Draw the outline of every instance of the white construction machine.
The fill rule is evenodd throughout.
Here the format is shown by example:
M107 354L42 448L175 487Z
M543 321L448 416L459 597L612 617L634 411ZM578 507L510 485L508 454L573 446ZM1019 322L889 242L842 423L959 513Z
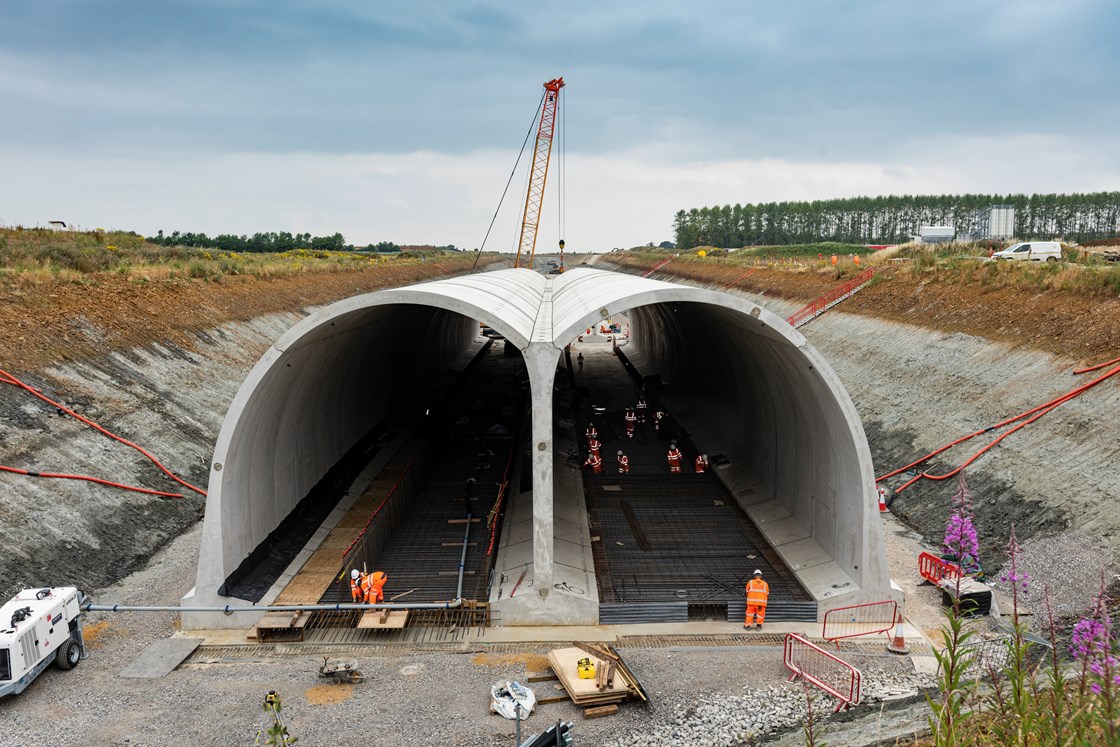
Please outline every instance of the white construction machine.
M85 655L81 621L81 605L84 600L82 593L75 587L24 589L0 608L0 627L0 645L0 698L22 692L53 660L63 670L73 669Z

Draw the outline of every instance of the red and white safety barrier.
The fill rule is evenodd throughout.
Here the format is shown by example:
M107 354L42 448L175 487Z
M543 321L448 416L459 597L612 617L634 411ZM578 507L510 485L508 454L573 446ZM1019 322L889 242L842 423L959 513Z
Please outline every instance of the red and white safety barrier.
M956 564L942 559L929 552L923 552L919 555L918 562L919 573L923 579L935 585L939 584L943 578L955 579L961 575L960 567Z
M836 608L827 611L824 617L821 637L836 644L839 650L839 639L884 633L888 633L893 627L898 616L898 604L892 600L882 601Z
M785 638L783 663L791 673L790 682L799 677L823 690L838 699L837 712L859 703L861 696L862 675L856 668L829 652L796 634L790 633Z

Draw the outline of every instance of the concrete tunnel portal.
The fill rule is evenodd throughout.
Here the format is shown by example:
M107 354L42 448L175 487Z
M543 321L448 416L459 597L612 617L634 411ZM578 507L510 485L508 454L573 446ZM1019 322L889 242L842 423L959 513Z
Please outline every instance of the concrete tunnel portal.
M343 457L379 423L392 422L397 430L416 431L480 354L480 322L498 333L520 353L528 383L524 444L514 446L528 489L520 502L511 494L489 598L502 624L594 624L601 620L592 538L587 516L592 490L564 460L579 436L558 426L556 384L566 345L611 315L628 314L630 338L619 355L636 379L654 383L659 400L705 452L721 456L713 475L812 602L817 620L831 607L902 598L887 573L870 452L856 410L836 374L803 336L774 314L739 296L583 267L550 277L525 269L501 270L360 295L325 307L295 325L266 352L244 381L224 420L214 451L196 586L182 601L185 608L244 604L227 583ZM206 612L184 612L184 628L244 627L244 617ZM291 576L282 576L259 602L272 603Z

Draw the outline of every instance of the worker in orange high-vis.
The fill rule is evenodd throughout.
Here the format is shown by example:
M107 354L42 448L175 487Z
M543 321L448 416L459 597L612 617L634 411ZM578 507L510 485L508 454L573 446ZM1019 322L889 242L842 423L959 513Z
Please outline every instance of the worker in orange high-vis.
M677 446L675 441L672 441L667 454L667 459L669 468L671 474L679 474L681 471L682 453Z
M705 473L709 465L709 461L706 454L700 453L695 460L695 473L700 474Z
M593 423L589 423L585 431L586 438L589 442L593 439L597 439L598 433L597 429Z
M374 604L384 602L384 595L383 588L387 580L386 573L379 571L375 571L367 576L367 583L365 600L367 604Z
M588 451L593 454L598 455L602 444L597 438L593 437L588 439Z
M618 473L622 475L628 475L630 471L630 464L629 459L622 450L617 450L617 461Z
M583 466L590 466L594 474L601 474L602 470L602 460L597 450L590 452Z
M761 629L765 616L769 593L768 583L763 579L761 570L756 569L751 580L746 585L746 611L744 629L750 629L751 625L757 620L757 628Z
M352 569L350 576L350 586L353 603L360 604L364 602L365 596L364 586L365 580L362 573L357 569Z
M637 415L633 409L628 409L626 412L624 417L627 437L632 439L634 436L635 427L637 422Z

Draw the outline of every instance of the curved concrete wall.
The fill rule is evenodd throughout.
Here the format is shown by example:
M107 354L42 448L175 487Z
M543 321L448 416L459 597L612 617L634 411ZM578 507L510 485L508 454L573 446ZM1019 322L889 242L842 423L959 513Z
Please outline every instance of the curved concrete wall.
M241 388L224 421L215 450L196 588L183 602L187 606L229 602L216 593L230 573L269 534L334 463L364 434L385 418L408 421L419 415L449 381L448 369L478 338L478 321L493 327L524 352L533 391L534 563L542 605L558 604L546 599L552 573L552 387L559 353L581 330L612 314L630 311L633 348L647 371L658 373L680 399L680 419L701 421L705 442L718 443L735 464L720 474L782 553L813 558L803 566L824 569L806 585L840 580L838 587L877 593L888 588L869 451L855 409L835 374L798 332L759 306L726 294L597 270L579 269L551 279L523 268L456 278L354 297L320 310L289 331L263 356ZM220 621L195 619L196 627Z

